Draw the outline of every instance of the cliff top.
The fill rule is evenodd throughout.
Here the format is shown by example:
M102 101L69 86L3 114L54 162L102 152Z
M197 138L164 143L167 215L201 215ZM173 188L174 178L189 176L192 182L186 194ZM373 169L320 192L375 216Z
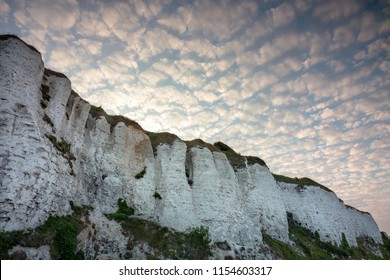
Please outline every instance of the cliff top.
M0 41L2 41L10 39L16 39L20 41L24 44L29 48L34 51L40 54L41 54L36 48L28 44L22 40L17 36L12 34L2 34L4 35L0 35Z

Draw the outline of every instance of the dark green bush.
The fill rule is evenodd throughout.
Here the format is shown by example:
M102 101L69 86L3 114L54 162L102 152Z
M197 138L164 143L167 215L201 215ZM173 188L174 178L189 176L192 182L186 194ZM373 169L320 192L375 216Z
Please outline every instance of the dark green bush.
M156 200L157 199L161 200L162 198L162 196L157 192L155 192L153 196Z
M127 219L128 217L128 215L123 213L117 212L115 213L109 214L109 217L115 220L119 221L123 221Z
M134 215L135 211L134 208L128 206L126 201L124 199L120 198L117 203L118 207L118 208L117 212L105 215L110 219L113 219L119 221L123 221L127 219L131 216Z
M179 249L177 253L177 258L182 259L201 260L208 259L213 255L212 252L213 246L212 242L210 238L208 229L202 226L194 228L192 228L186 231L185 235L184 235L179 243L180 245Z
M121 199L118 199L118 209L117 213L122 213L129 216L134 215L135 210L127 205L127 203L124 199L120 198Z
M64 217L66 218L54 218L55 228L55 234L53 244L58 254L58 259L69 260L76 259L77 237L77 225L72 219Z
M135 175L136 180L137 179L139 179L143 178L146 173L146 165L141 172Z
M20 231L16 231L14 232L0 232L0 260L4 260L9 258L8 253L9 250L11 249L15 246L19 244L23 237L24 233Z
M341 248L341 249L345 250L349 249L349 244L344 233L342 233Z
M306 259L305 258L305 257L296 252L291 246L278 240L274 239L263 231L263 234L262 232L264 242L269 246L274 254L281 259L292 260Z

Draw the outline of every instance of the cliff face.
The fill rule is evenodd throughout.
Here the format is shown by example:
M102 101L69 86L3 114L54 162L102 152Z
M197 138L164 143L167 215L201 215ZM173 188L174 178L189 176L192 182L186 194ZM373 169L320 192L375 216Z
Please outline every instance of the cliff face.
M122 234L118 223L107 219L103 214L114 213L118 208L118 199L124 199L135 211L136 216L179 231L193 227L204 226L208 228L213 241L228 242L231 251L239 247L253 248L252 258L265 257L261 250L263 242L262 231L283 242L289 242L287 213L303 226L319 234L322 240L340 244L344 233L349 244L356 245L358 236L368 236L378 243L382 243L380 232L371 215L346 206L334 193L317 186L300 186L276 181L266 166L245 162L240 168L234 168L224 153L204 146L189 145L179 139L153 147L149 135L136 124L105 116L100 111L78 96L71 88L71 83L64 75L45 69L40 54L17 38L2 35L0 44L0 231L25 230L43 224L50 215L64 215L72 212L70 201L77 205L86 205L94 209L89 216L89 222L94 225L95 237L91 237L92 228L88 227L78 236L79 246L89 258L97 258L109 252L112 258L123 258L128 238ZM98 249L94 248L94 243L106 244Z

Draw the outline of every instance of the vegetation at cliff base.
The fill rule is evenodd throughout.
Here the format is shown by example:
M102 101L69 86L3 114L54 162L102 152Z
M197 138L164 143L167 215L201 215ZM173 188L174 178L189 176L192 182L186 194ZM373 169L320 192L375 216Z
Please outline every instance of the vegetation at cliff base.
M8 251L17 245L25 247L39 248L44 245L48 245L50 248L50 255L52 259L65 260L71 260L84 259L84 255L82 251L77 252L77 235L84 227L84 223L81 221L80 216L81 212L72 215L62 216L50 216L45 223L32 230L9 232L0 232L0 255L1 259L25 259L26 257L23 253L18 251L13 254L9 255Z
M382 235L385 245L376 244L371 238L363 237L359 237L357 240L358 246L354 247L348 244L345 234L343 232L341 238L341 243L339 246L330 242L326 242L320 239L318 232L313 232L301 226L296 222L290 216L288 220L289 228L289 234L290 240L294 242L296 245L287 244L278 240L274 239L269 235L263 231L263 237L265 242L269 247L272 252L277 258L290 260L305 259L320 260L343 259L389 259L390 252L386 246L386 242ZM375 252L380 252L383 257L373 253Z
M210 238L209 233L207 228L201 226L199 227L191 228L184 233L179 240L179 247L174 256L174 258L183 259L192 259L196 260L207 259L213 256L212 251L214 245L213 244Z
M130 259L134 256L131 255L133 248L142 244L146 244L151 248L147 254L147 259L191 259L195 260L208 259L212 256L212 250L213 246L207 228L201 227L192 228L184 232L178 232L166 227L163 227L153 222L134 217L130 217L121 221L122 228L126 235L130 236L127 247L127 254L125 258Z

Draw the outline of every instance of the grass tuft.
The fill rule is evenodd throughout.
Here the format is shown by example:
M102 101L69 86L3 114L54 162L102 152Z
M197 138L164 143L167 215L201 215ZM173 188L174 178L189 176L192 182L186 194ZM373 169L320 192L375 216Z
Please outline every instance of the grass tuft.
M113 219L119 222L127 219L131 216L134 215L135 211L134 208L128 206L126 201L124 199L120 198L117 202L118 208L117 212L109 214L106 214L106 215L109 219Z

